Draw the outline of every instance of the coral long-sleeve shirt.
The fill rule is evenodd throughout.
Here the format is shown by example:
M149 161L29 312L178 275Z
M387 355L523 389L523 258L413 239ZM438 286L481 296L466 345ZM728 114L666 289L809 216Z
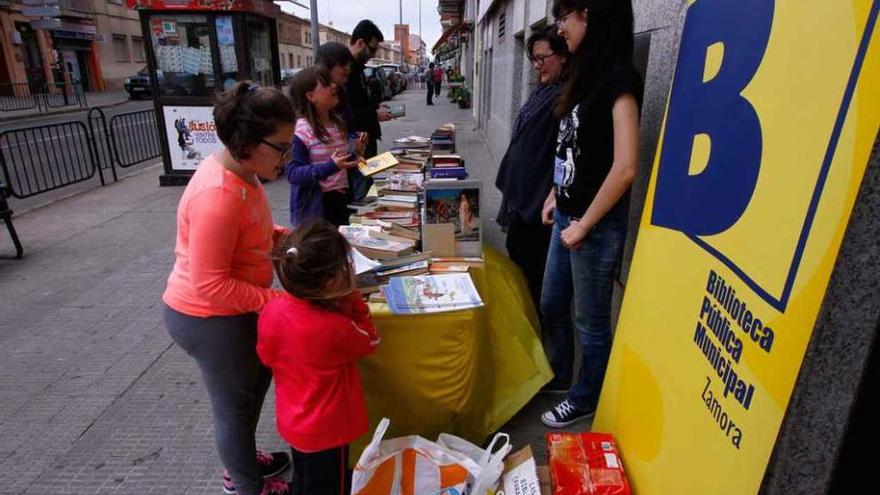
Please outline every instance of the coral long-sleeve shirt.
M259 183L251 184L224 168L212 154L202 162L190 181L180 201L177 213L177 237L175 251L176 260L162 299L170 307L187 315L201 317L234 315L260 311L269 300L280 295L281 291L270 289L273 277L271 254L274 235L282 229L273 226L270 208L263 188Z
M268 303L259 318L258 329L257 353L264 364L272 370L276 388L276 421L279 434L299 451L315 452L349 444L367 431L368 419L361 379L356 364L357 360L373 352L380 340L372 321L368 307L359 293L355 292L346 298L342 312L332 312L287 294Z

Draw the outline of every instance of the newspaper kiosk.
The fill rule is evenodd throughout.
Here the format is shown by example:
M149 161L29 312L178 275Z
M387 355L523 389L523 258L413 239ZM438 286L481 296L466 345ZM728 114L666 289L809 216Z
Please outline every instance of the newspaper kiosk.
M280 85L280 78L276 23L281 8L267 0L128 0L128 7L139 11L164 165L164 173L160 178L160 185L184 185L201 161L222 146L216 134L212 113L212 96L240 80L249 79L265 86Z

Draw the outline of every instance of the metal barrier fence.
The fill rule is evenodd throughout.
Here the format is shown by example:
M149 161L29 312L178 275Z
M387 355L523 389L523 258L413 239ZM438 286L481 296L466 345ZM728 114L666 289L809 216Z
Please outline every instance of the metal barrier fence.
M83 108L87 107L86 97L81 84L77 83L72 84L56 83L51 83L46 85L46 90L43 94L46 108L56 108L70 106L77 106Z
M87 180L94 176L97 168L93 153L89 130L83 122L74 121L3 131L0 135L0 153L5 179L12 191L13 196L21 199ZM100 174L102 185L104 184L103 174Z
M40 102L38 96L39 92L26 83L10 83L8 84L0 84L0 111L17 111L38 108Z
M115 165L124 168L130 167L149 159L161 156L161 149L154 110L146 110L115 115L110 120L110 127L111 141Z
M18 111L35 109L39 111L70 106L87 107L86 97L81 84L77 83L68 84L64 83L34 84L26 83L2 83L0 87L0 111Z
M8 130L0 132L0 165L5 180L13 197L21 199L26 198L91 179L97 174L102 185L106 185L104 171L109 169L115 182L118 178L116 168L127 168L160 156L161 151L155 117L153 110L131 112L114 115L108 120L102 108L94 108L89 111L85 121L73 121Z

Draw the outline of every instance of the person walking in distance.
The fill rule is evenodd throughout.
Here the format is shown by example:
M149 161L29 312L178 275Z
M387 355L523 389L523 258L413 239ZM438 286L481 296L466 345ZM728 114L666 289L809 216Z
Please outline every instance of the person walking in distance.
M439 96L440 94L442 81L443 79L444 73L441 67L438 64L433 71L434 95Z
M434 85L433 81L435 64L434 63L430 63L427 71L426 71L424 76L427 88L427 105L433 105Z

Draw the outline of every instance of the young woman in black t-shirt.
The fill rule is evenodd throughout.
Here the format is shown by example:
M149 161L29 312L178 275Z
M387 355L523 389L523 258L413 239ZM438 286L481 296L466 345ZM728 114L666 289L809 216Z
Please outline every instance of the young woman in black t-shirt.
M630 0L554 0L553 12L559 33L566 40L574 65L571 76L563 87L555 112L560 121L556 152L553 189L546 199L542 213L543 223L554 225L542 292L541 312L547 337L548 353L556 378L545 388L567 390L566 398L542 415L542 422L549 427L561 428L594 414L597 405L611 346L611 304L614 271L620 257L626 233L629 188L635 176L638 158L639 109L642 87L641 79L632 65L633 19ZM572 328L576 330L582 350L582 365L571 389L573 359ZM573 323L570 308L573 299L575 309Z

